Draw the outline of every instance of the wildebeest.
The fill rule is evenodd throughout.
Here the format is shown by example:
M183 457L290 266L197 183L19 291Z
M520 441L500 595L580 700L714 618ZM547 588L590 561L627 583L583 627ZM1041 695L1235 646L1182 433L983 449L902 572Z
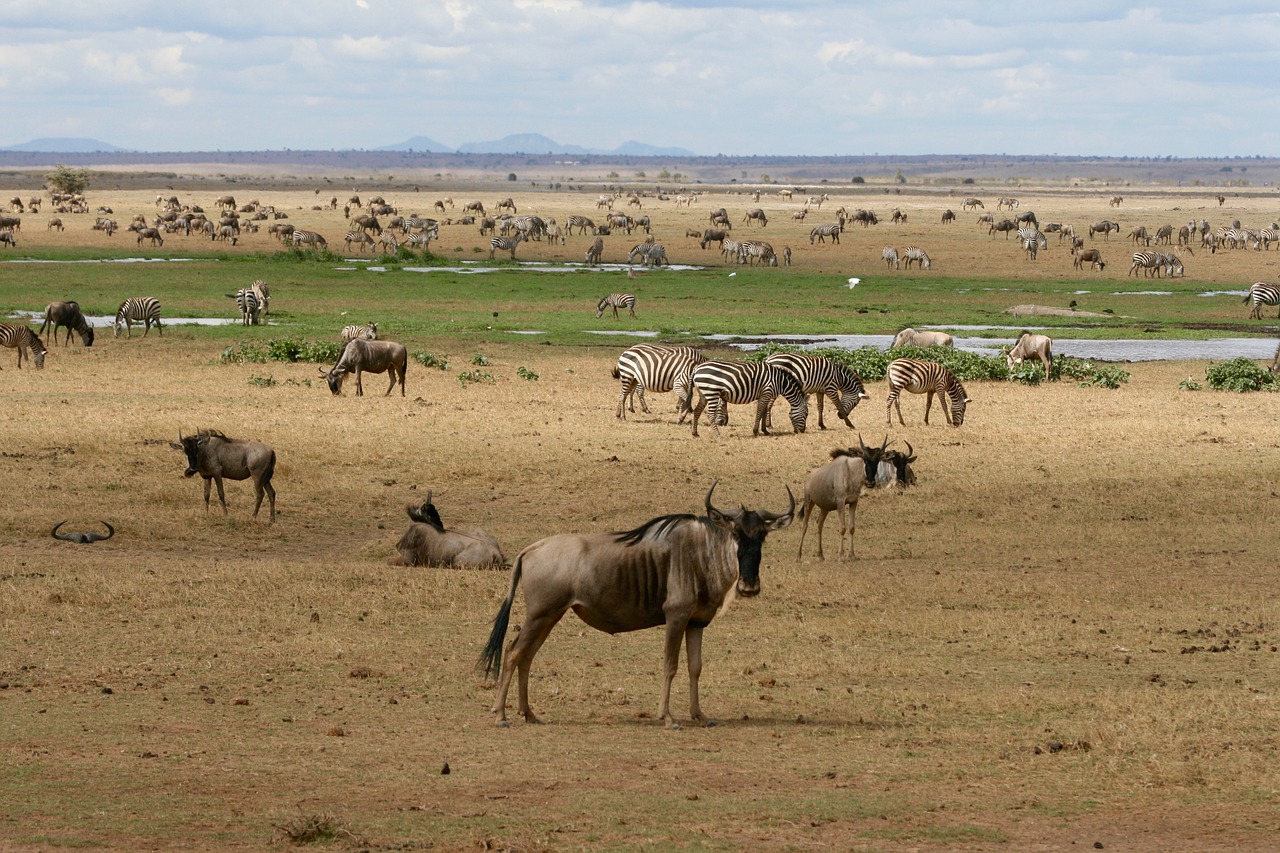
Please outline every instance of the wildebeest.
M782 515L748 508L725 512L712 505L713 484L705 496L706 515L676 514L657 517L629 531L591 534L558 534L533 543L516 557L506 598L499 610L478 665L486 672L500 675L493 707L499 725L506 726L506 701L513 670L518 672L519 712L529 723L539 722L528 702L528 678L532 660L562 616L571 608L587 625L611 635L665 625L665 645L659 718L671 728L680 728L670 710L670 688L677 671L682 640L686 648L689 674L690 716L695 723L710 725L699 706L698 685L702 667L702 633L736 595L749 598L759 594L762 545L768 533L785 528L793 519L796 501L788 486L790 508ZM503 643L517 589L524 586L526 620L503 654Z
M876 477L875 486L881 488L916 485L917 480L911 465L917 458L910 443L904 441L907 447L906 453L893 449L886 450L879 464Z
M989 228L989 234L993 236L997 232L1004 232L1007 240L1009 235L1018 231L1019 227L1017 223L1010 219L1003 219L998 222L992 223Z
M1121 227L1119 223L1105 219L1100 221L1092 223L1088 226L1089 236L1092 239L1096 233L1103 233L1105 239L1109 239L1109 234L1113 231L1118 233Z
M216 484L218 495L225 515L228 511L225 499L223 479L240 480L253 478L256 498L253 516L257 516L265 493L270 501L270 522L274 523L276 512L275 491L271 483L276 461L275 451L268 445L257 441L232 439L218 430L202 429L192 436L184 436L179 432L180 443L170 443L171 447L185 452L188 464L183 476L190 477L199 474L204 480L204 500L207 512L209 506L211 482Z
M63 520L54 526L51 531L51 536L58 540L82 544L91 544L98 541L104 541L112 538L115 532L113 526L105 521L100 521L107 529L108 533L102 534L91 532L79 532L59 533L59 528L67 522Z
M909 327L900 331L895 337L891 347L909 346L924 347L940 346L945 347L954 347L954 339L950 334L936 331L919 331Z
M419 506L407 505L406 511L412 521L396 545L397 555L389 559L389 565L408 566L434 566L483 567L504 565L505 560L497 540L482 528L468 532L446 529L428 491L425 501Z
M73 301L55 301L48 305L44 314L44 320L38 334L44 334L46 327L50 327L50 343L57 343L57 331L59 327L66 327L66 334L64 345L69 345L73 331L79 333L84 347L92 347L94 340L94 331L85 318L77 302Z
M879 448L867 448L859 435L859 448L835 448L830 451L831 461L811 471L806 480L800 512L803 522L797 559L801 558L808 525L815 508L819 513L817 521L818 559L823 560L822 534L827 514L836 510L840 525L839 557L844 558L846 534L849 541L848 555L851 560L854 556L853 540L857 502L864 484L873 487L876 482L878 469L887 448L888 436Z
M362 396L362 372L389 373L390 383L384 396L390 395L398 379L403 397L405 393L405 377L407 369L407 350L403 345L395 342L378 340L372 341L356 338L347 343L340 358L333 368L327 371L321 368L320 373L325 376L331 391L335 396L340 394L345 375L355 372L357 396Z
M1081 250L1076 251L1073 263L1076 269L1083 269L1083 264L1088 263L1091 269L1096 269L1101 270L1105 268L1105 261L1103 261L1099 250L1095 249Z
M1052 348L1052 339L1045 335L1023 332L1014 346L1006 355L1007 364L1010 370L1026 359L1034 357L1040 360L1045 370L1045 381L1049 380L1053 361Z

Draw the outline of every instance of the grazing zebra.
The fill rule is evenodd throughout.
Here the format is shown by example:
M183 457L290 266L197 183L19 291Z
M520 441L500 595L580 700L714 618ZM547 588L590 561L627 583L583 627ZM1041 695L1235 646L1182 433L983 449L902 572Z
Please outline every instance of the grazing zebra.
M639 255L643 264L657 266L669 264L664 245L659 243L644 243L634 246L628 256L628 263L632 263Z
M24 324L18 324L0 323L0 345L18 350L18 366L21 370L24 354L29 361L34 361L36 369L43 369L47 349L36 333Z
M600 300L597 306L596 317L601 318L605 311L611 307L614 319L618 318L618 308L627 308L630 318L635 318L635 310L636 298L634 294L628 293L612 293Z
M740 264L744 262L744 256L740 242L725 238L721 243L721 252L726 262L732 257Z
M915 246L909 246L904 249L902 258L909 270L913 262L919 263L922 268L927 270L931 268L931 260L925 250Z
M812 245L816 240L820 243L825 242L825 238L829 237L835 245L840 243L840 235L842 228L839 223L820 225L814 228L810 232L810 241Z
M970 211L976 208L984 208L983 202L975 197L967 197L962 202L962 209L966 211Z
M424 252L429 250L429 244L434 239L438 239L438 226L433 226L428 229L411 233L407 236L406 245L413 247L421 246Z
M359 338L372 341L377 339L377 323L370 322L364 325L348 325L343 328L341 335L343 341L346 342Z
M270 298L269 288L264 280L259 279L250 284L250 289L253 290L256 296L262 313L269 314Z
M258 293L252 288L241 288L235 295L236 304L242 316L242 325L258 325L261 308Z
M579 234L585 234L588 228L594 236L597 232L597 227L593 220L585 216L577 215L570 215L566 221L566 231L571 234L576 227Z
M1280 306L1280 285L1267 282L1257 282L1252 285L1242 301L1247 302L1252 301L1252 308L1249 315L1249 319L1262 319L1262 310L1264 306ZM1280 311L1278 311L1278 319L1280 319Z
M892 425L892 409L896 406L900 424L905 426L901 412L899 397L902 391L927 394L924 423L928 425L928 416L934 394L938 395L941 401L944 396L949 399L949 406L943 406L949 424L958 428L963 422L967 404L970 400L961 384L947 367L939 363L906 358L900 358L890 363L887 373L889 389L886 405L886 423Z
M626 405L630 397L630 411L634 412L634 400L638 395L643 413L650 412L644 397L645 389L657 392L676 391L676 412L687 413L690 409L692 388L690 375L693 367L705 360L700 351L690 346L666 346L650 344L637 344L627 349L620 356L611 374L621 382L616 418L625 419Z
M584 261L588 264L600 264L604 246L603 238L596 237L592 244L586 251Z
M1161 277L1165 271L1171 278L1176 274L1184 274L1184 270L1181 260L1172 253L1145 250L1136 252L1132 255L1132 265L1129 272L1136 277L1138 269L1143 269L1147 276Z
M347 231L344 236L344 250L349 251L353 243L357 244L361 253L365 251L367 245L371 250L375 242L374 238L363 230Z
M901 263L898 251L894 246L884 246L882 252L882 258L885 260L886 264L894 269L900 269Z
M114 324L114 337L118 337L122 327L126 329L131 339L132 322L141 322L145 324L144 337L148 334L153 322L159 334L163 334L160 318L161 305L158 299L149 297L131 297L123 301L116 313Z
M327 242L323 235L316 232L306 230L294 229L290 236L291 242L294 247L305 246L311 247L317 250L323 249L327 249Z
M415 214L408 217L404 220L402 231L407 232L407 231L430 230L438 227L439 223L436 219L426 217L422 217Z
M494 260L494 255L497 250L510 251L511 260L515 260L515 254L517 246L524 238L523 232L518 232L511 237L495 236L490 239L491 250L490 253L490 260Z
M776 267L778 263L775 251L770 243L763 241L746 240L739 243L742 256L751 266L758 262Z
M1010 197L999 197L997 204L997 211L1007 209L1012 210L1018 207L1019 203L1018 199Z
M807 416L807 397L800 385L790 373L762 362L704 361L693 368L691 379L700 394L699 402L693 409L692 436L697 436L698 421L705 410L710 409L709 419L716 437L720 436L720 425L727 422L726 404L757 403L752 435L768 434L767 413L780 393L791 403L790 416L795 433L804 433Z
M1272 243L1280 242L1280 228L1273 225L1259 230L1256 235L1257 241L1254 248L1261 250L1269 250Z
M838 417L850 427L849 415L861 400L868 398L859 376L843 365L821 356L795 353L775 353L765 358L765 363L785 370L797 380L805 394L815 394L817 404L819 429L826 429L823 418L825 398L829 396L836 408Z

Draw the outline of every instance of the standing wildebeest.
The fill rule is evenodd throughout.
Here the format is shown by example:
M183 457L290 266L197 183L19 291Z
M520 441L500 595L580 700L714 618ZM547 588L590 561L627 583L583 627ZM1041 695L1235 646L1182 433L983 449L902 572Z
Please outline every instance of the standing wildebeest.
M935 346L954 347L954 337L944 332L932 331L921 332L909 327L898 332L890 348L909 346L925 348Z
M1105 268L1105 261L1103 261L1099 250L1095 249L1085 250L1081 249L1075 252L1075 258L1073 262L1076 269L1083 269L1083 264L1088 263L1091 269L1097 269L1101 270Z
M357 396L362 396L362 372L389 373L390 383L384 396L388 396L394 388L398 378L402 395L405 396L405 377L407 369L407 349L397 342L356 338L347 343L340 358L333 368L327 371L320 367L320 374L324 375L333 394L339 395L346 374L354 372L356 378Z
M809 522L815 508L819 513L817 521L818 559L823 560L822 534L827 515L833 510L837 512L840 525L840 544L838 556L844 558L846 534L849 541L848 556L854 558L853 542L856 507L863 486L874 487L880 464L885 455L888 439L887 435L879 448L867 448L859 435L859 448L837 448L830 451L831 461L811 471L807 478L799 515L803 518L803 523L797 560L803 556L803 545ZM846 507L849 516L846 522Z
M257 441L231 439L219 431L211 429L202 429L192 436L184 436L179 432L180 443L170 443L172 448L184 451L188 464L183 476L192 477L198 473L204 480L204 500L207 512L209 506L211 482L216 483L218 495L225 515L227 511L223 482L224 478L238 481L250 478L254 481L256 498L253 516L257 516L265 493L270 503L270 522L274 523L276 513L275 491L270 482L274 472L276 453L270 446Z
M73 301L56 301L48 305L44 314L44 320L38 334L44 334L46 326L50 326L50 343L57 343L57 331L59 327L66 327L66 337L63 345L69 345L73 331L79 333L84 347L92 347L94 340L94 331L85 318L77 302Z
M498 543L486 530L478 529L466 533L445 528L428 491L425 502L420 506L407 505L406 511L413 523L406 529L396 546L398 554L388 559L389 565L426 566L484 567L503 565L505 560Z
M1016 364L1020 364L1025 359L1034 357L1039 359L1044 367L1046 381L1050 380L1050 371L1053 363L1052 346L1052 339L1045 335L1023 332L1015 345L1006 355L1007 365L1011 371Z
M1010 219L1005 219L991 224L989 228L989 235L993 235L997 232L1004 232L1007 240L1011 233L1016 233L1019 229L1018 223Z
M698 724L710 725L699 706L698 685L702 667L702 636L704 628L728 605L734 591L743 598L759 595L762 546L768 533L785 528L794 519L795 499L788 486L790 508L782 514L751 510L722 511L711 504L715 483L705 497L706 516L679 514L657 517L629 531L593 534L558 534L529 545L516 557L507 596L498 613L479 663L487 675L495 672L500 676L493 707L499 725L506 726L506 701L513 670L518 673L519 713L530 723L539 722L528 701L528 678L532 660L564 613L571 609L588 625L609 635L665 625L665 645L659 718L670 728L680 728L670 710L670 690L683 640L687 653L691 719ZM503 642L516 592L523 585L525 596L525 621L503 655Z
M1094 237L1095 233L1104 233L1104 239L1109 240L1109 234L1113 231L1119 233L1121 226L1116 222L1104 219L1090 224L1088 228L1090 240Z

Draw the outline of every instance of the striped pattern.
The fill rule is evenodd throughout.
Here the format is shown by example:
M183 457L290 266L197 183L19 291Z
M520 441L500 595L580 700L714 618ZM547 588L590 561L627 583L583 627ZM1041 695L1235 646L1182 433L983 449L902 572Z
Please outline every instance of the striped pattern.
M887 373L889 392L886 403L886 423L891 425L893 409L896 405L900 424L904 426L899 399L902 391L927 394L924 423L928 425L928 417L934 395L947 399L950 405L944 405L944 413L952 426L958 427L963 423L968 399L963 387L950 370L940 363L904 358L890 362Z
M597 230L595 223L588 217L577 215L570 215L566 221L566 231L571 234L576 227L579 234L585 234L588 228L594 236Z
M927 270L931 268L931 259L924 249L914 246L909 246L904 249L902 259L909 270L913 262L919 264L922 268Z
M1252 303L1249 319L1262 319L1262 310L1264 306L1280 306L1280 285L1268 282L1256 282L1250 288L1243 301ZM1278 311L1277 319L1280 319L1280 311Z
M1183 274L1184 270L1181 260L1174 253L1147 250L1133 253L1130 274L1136 276L1139 269L1143 270L1147 276L1161 277L1166 272L1171 278L1176 274Z
M849 426L848 416L860 401L868 397L860 377L844 366L825 357L798 353L775 353L765 358L765 363L788 372L800 385L803 393L816 395L819 429L826 429L823 417L825 399L829 397L836 407L837 416Z
M612 293L600 300L597 306L596 317L601 318L606 310L612 309L613 318L618 319L618 308L626 308L630 317L635 318L635 310L636 298L634 294L628 293Z
M36 369L43 369L47 349L36 333L24 324L0 323L0 346L18 350L18 367L21 369L24 356L30 361L34 362Z
M514 260L517 246L523 240L524 236L522 232L518 232L513 236L509 237L497 236L492 237L490 241L491 249L489 258L493 261L495 252L500 250L509 252L512 260Z
M669 263L664 245L660 243L642 243L633 247L628 256L628 263L633 263L638 256L643 265L650 265L659 266Z
M261 306L258 294L253 288L244 288L237 291L234 299L242 317L242 325L258 325Z
M882 252L882 258L888 267L895 269L900 269L901 262L898 250L892 246L884 246Z
M365 325L348 325L343 328L341 335L343 341L348 342L354 339L377 340L377 324L372 322Z
M429 247L429 243L434 239L438 239L438 226L432 226L431 228L421 231L417 231L409 234L405 244L411 247L416 247L420 246L425 252Z
M149 297L132 297L125 300L118 308L114 323L114 336L117 337L123 327L128 333L131 338L132 323L137 322L145 324L144 337L148 334L153 322L161 336L163 334L160 319L161 304L157 298Z
M353 243L357 245L361 253L365 252L365 247L372 249L375 242L374 238L366 232L362 230L347 231L344 236L344 250L350 251Z
M292 233L290 237L292 245L296 247L306 246L318 249L327 248L327 241L323 236L317 232L299 229L295 229Z
M776 267L778 264L775 250L770 243L763 241L747 240L740 243L741 256L751 265L758 263Z
M753 435L768 434L768 411L779 393L791 403L790 418L795 432L804 433L807 416L807 397L796 380L786 371L761 362L706 361L693 368L691 377L693 385L700 392L700 399L693 411L692 435L697 436L698 421L705 410L710 409L709 419L716 437L720 436L719 425L727 423L727 403L739 404L756 403L756 414L753 425Z
M834 244L840 244L840 234L842 230L841 225L837 223L827 224L814 227L810 232L810 241L812 245L816 241L820 243L825 242L825 238L830 238Z
M690 411L691 383L690 375L693 367L706 359L695 347L639 344L626 349L620 356L612 375L621 382L616 417L625 420L626 405L630 397L629 410L634 413L634 400L638 396L643 413L651 412L644 399L645 389L657 392L675 391L677 396L676 411L683 413Z

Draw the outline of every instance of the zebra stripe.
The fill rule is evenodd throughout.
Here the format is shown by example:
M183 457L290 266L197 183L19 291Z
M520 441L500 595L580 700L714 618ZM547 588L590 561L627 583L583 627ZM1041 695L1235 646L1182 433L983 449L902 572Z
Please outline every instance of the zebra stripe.
M0 345L18 350L18 366L21 370L24 354L29 361L34 361L36 369L43 369L47 349L36 333L24 324L18 324L0 323Z
M616 415L619 419L625 419L625 405L631 397L629 409L634 413L634 399L638 396L643 413L651 412L644 398L645 389L657 392L675 391L677 396L676 412L686 413L690 410L691 384L690 375L693 367L706 359L695 347L639 344L626 349L620 356L611 374L621 382Z
M759 362L706 361L693 368L691 379L700 394L700 399L693 411L692 435L697 436L698 421L703 411L710 409L709 419L716 437L720 436L719 425L727 423L727 403L742 404L756 402L756 414L753 425L753 435L769 434L767 419L769 409L780 392L791 403L790 418L795 432L804 433L807 416L807 397L796 380L784 370Z
M774 249L770 243L764 241L746 240L739 244L742 257L746 260L749 265L753 265L757 262L777 267L777 257Z
M145 324L144 337L148 334L153 322L161 336L163 333L160 318L161 305L158 299L149 297L132 297L125 300L117 310L114 325L114 337L118 337L120 331L123 326L131 339L132 322L141 322Z
M1167 267L1172 267L1169 260L1172 256L1167 253L1155 251L1139 251L1132 254L1132 264L1129 273L1136 277L1139 269L1143 269L1147 276L1161 277L1162 271ZM1172 269L1169 274L1172 275Z
M523 232L518 232L513 236L509 237L495 236L491 238L490 243L491 247L490 256L490 260L493 260L495 252L499 250L510 252L511 259L515 260L515 252L518 245L524 238Z
M341 335L343 341L348 342L354 339L359 338L367 340L377 340L377 324L372 322L365 325L348 325L343 328Z
M571 234L574 228L579 229L579 234L585 234L588 228L594 236L597 232L597 228L594 222L588 217L577 215L570 215L566 221L566 231Z
M429 243L434 239L438 239L438 226L433 226L428 229L411 233L406 240L406 245L413 247L420 245L425 252L429 247Z
M819 429L825 429L823 415L825 398L829 397L835 406L838 417L851 427L848 416L861 400L868 398L860 377L844 366L825 357L795 353L774 353L765 358L765 363L784 370L794 377L805 394L814 394L816 398Z
M816 240L820 243L824 242L827 237L831 238L832 242L836 244L840 243L840 235L842 228L839 223L821 225L813 228L810 233L810 241L812 245Z
M890 266L895 269L900 269L901 263L899 254L896 248L892 246L885 246L882 251L882 257L885 261L887 266Z
M295 229L292 233L290 238L293 246L297 247L304 245L317 249L327 248L327 241L321 234L311 231Z
M244 288L237 291L235 297L236 303L242 317L242 325L258 325L261 307L257 292L252 288Z
M344 250L350 250L352 244L355 243L360 247L359 251L363 253L365 250L365 246L372 248L375 242L374 238L363 230L347 231L344 236Z
M732 257L740 264L744 262L744 255L740 241L728 239L722 239L721 246L721 252L726 262Z
M628 256L628 263L633 263L638 255L643 265L661 266L669 263L664 245L659 243L641 243L632 248Z
M635 318L635 310L636 298L634 294L628 293L613 293L601 299L597 306L596 317L601 318L606 310L612 308L613 318L618 319L618 308L627 308L630 318Z
M963 423L968 399L964 388L948 368L938 363L906 358L900 358L890 363L887 373L889 392L886 403L886 423L892 425L892 409L896 406L900 424L904 426L899 399L902 391L927 394L924 423L928 425L928 417L934 394L949 399L949 407L944 406L944 412L950 425L958 427Z
M257 298L262 313L269 313L270 296L269 289L265 281L260 279L254 281L250 287L254 292Z
M921 248L914 246L909 246L904 249L902 257L908 269L910 268L913 262L920 264L921 267L926 270L931 268L931 260L926 252Z
M1249 315L1249 319L1262 319L1262 307L1267 306L1280 306L1280 285L1268 282L1256 282L1251 287L1242 301L1248 302L1252 300L1252 308ZM1280 319L1280 311L1278 311L1278 319Z

